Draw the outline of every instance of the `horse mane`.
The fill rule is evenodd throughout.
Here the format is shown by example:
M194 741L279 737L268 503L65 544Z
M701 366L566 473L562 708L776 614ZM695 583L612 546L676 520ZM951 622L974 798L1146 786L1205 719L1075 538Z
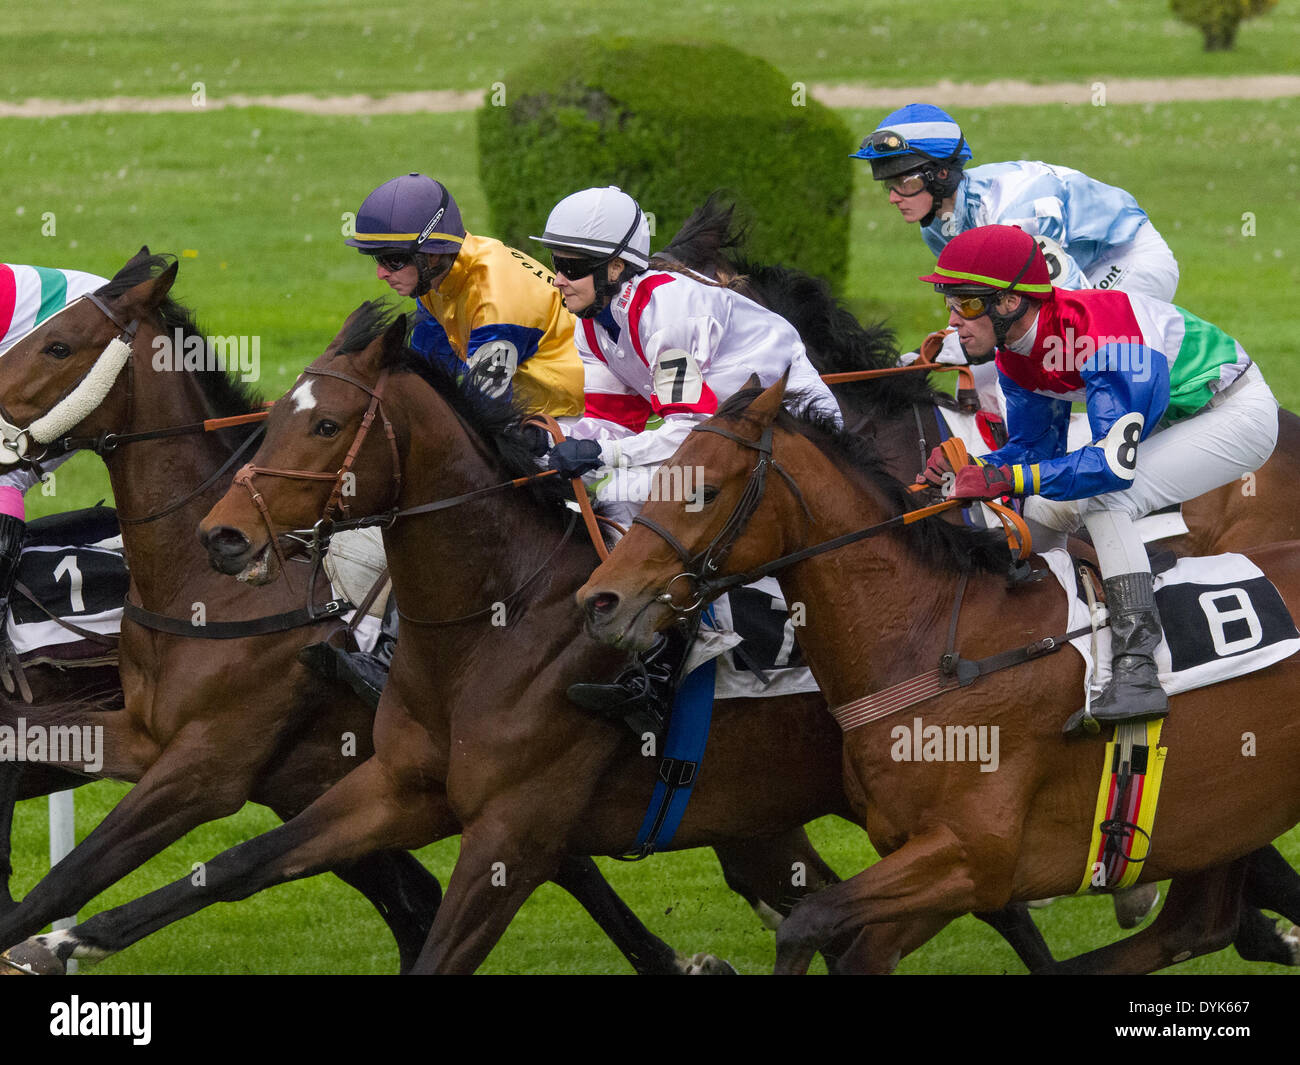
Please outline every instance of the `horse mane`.
M529 435L522 427L528 415L505 397L494 397L484 390L477 375L471 371L458 381L447 368L427 360L404 343L397 351L385 357L384 365L393 373L414 374L428 384L456 414L495 454L506 476L512 479L537 474L540 468ZM390 301L380 299L364 303L338 340L335 352L340 355L363 350L384 334L396 319L399 310ZM568 499L568 482L553 477L528 482L536 499L550 507L562 507Z
M239 380L226 371L209 367L207 336L200 329L191 310L167 295L157 309L163 335L170 337L179 329L184 338L200 337L205 355L204 368L189 372L199 384L212 417L221 417L251 412L259 408L263 398L249 383ZM96 294L102 298L116 299L135 286L158 276L176 261L174 255L139 254L128 263Z
M838 426L815 402L816 397L806 392L788 392L777 420L777 426L804 436L866 478L896 514L915 509L915 499L905 486L890 474L872 439L847 432ZM1009 549L1000 531L979 530L939 520L918 522L895 530L896 534L907 539L922 558L937 568L951 572L974 571L1005 574L1010 561ZM748 388L735 393L722 404L715 416L721 418L743 418L749 406L762 392L762 388Z
M863 324L835 298L826 280L780 264L760 264L742 254L750 226L736 222L736 206L716 190L693 212L665 248L651 259L650 268L685 273L705 282L730 287L788 320L798 331L811 361L820 374L891 368L897 365L898 351L895 333L883 322ZM881 417L894 417L907 412L914 404L954 406L952 397L931 387L928 374L917 372L834 386L836 393L859 408Z

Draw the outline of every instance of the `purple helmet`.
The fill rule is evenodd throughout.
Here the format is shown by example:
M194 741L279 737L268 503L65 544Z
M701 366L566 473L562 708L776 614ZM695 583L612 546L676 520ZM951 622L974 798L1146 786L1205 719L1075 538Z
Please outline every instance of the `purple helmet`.
M366 255L388 250L430 253L457 253L466 234L459 209L447 189L439 182L418 173L411 173L384 183L367 196L356 216L355 236L346 240L346 244L358 248Z

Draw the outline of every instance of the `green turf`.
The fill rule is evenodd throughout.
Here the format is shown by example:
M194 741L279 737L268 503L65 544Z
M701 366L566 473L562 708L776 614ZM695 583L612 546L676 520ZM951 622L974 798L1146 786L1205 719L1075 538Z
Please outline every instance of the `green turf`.
M179 0L66 0L55 9L39 5L9 5L0 36L6 61L0 76L2 97L175 96L188 102L194 82L203 81L208 95L306 92L315 94L378 93L432 89L487 91L495 81L506 82L518 59L545 54L552 42L617 34L730 42L772 62L792 79L810 83L867 82L878 85L926 85L942 79L982 82L998 78L1091 83L1099 78L1291 73L1300 47L1300 18L1291 4L1244 24L1234 52L1203 54L1199 31L1173 19L1164 0L1131 3L1109 0L1091 4L1006 0L988 13L955 0L903 6L891 0L819 0L794 6L780 0L646 5L635 0L604 0L599 5L507 0L378 9L338 0L269 3L239 0L208 6ZM165 41L141 26L167 26Z
M0 215L3 259L112 272L141 244L183 255L178 292L209 332L261 336L263 392L273 396L322 348L353 305L385 291L341 240L340 225L371 187L409 168L435 173L453 189L472 231L487 214L478 181L473 117L469 114L318 118L271 110L0 121L0 158L8 190ZM503 1L361 15L341 2L198 5L160 3L65 4L54 21L39 7L6 12L0 96L189 95L192 80L206 80L209 93L394 91L416 88L485 88L521 56L558 37L639 28L645 8L618 0L591 9L532 4L525 19ZM1239 337L1287 405L1300 408L1300 355L1289 298L1300 280L1297 122L1300 100L1138 106L994 108L959 112L979 162L1027 156L1070 165L1134 191L1167 238L1184 268L1178 301ZM1203 57L1195 30L1173 23L1164 4L1045 5L1014 0L979 24L950 2L906 9L892 3L787 5L764 1L747 5L656 7L656 33L667 23L684 37L718 36L776 62L794 79L902 84L1015 77L1041 81L1285 71L1293 67L1300 19L1286 8L1245 26L1236 53ZM102 964L98 972L388 972L396 967L396 953L377 915L354 892L328 877L274 889L244 903L215 906ZM633 866L603 862L612 880L654 929L684 951L714 950L751 973L771 967L772 937L724 887L710 852L693 852ZM921 240L900 222L862 166L855 187L849 300L863 316L888 317L907 342L942 323L934 295L913 279L933 263ZM568 896L549 886L535 894L486 964L487 972L623 972L628 968ZM87 915L190 873L191 865L276 823L266 811L250 806L239 815L199 829L82 910ZM1020 965L993 933L966 917L901 965L904 972L1019 972ZM1072 954L1116 937L1105 899L1058 902L1037 917L1058 954ZM99 460L82 455L57 471L53 494L28 497L33 514L90 504L108 492ZM44 874L44 803L21 804L15 838L18 894ZM830 818L813 826L814 837L840 873L850 875L873 858L860 831ZM79 831L83 837L126 789L106 782L78 792ZM1182 966L1177 971L1250 971L1229 951ZM445 883L456 856L450 840L421 854ZM169 28L167 43L133 34L142 12ZM875 127L879 113L845 111L856 138ZM1015 64L989 64L1012 39ZM1255 213L1257 236L1242 236L1244 212ZM1284 842L1291 861L1300 860L1300 834ZM56 234L41 235L45 212L54 212Z

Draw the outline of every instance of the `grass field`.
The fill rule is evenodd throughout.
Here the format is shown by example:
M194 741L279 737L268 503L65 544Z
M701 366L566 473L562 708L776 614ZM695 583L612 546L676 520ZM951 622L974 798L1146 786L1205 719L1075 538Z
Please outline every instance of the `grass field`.
M363 261L341 243L342 218L376 184L408 169L434 173L454 191L471 231L485 214L471 114L317 118L274 109L1 121L0 259L112 272L142 243L183 256L178 291L210 333L260 335L263 392L275 397L323 347L352 306L382 293ZM527 19L501 0L425 13L366 13L338 2L198 5L162 0L147 7L152 22L170 27L166 42L133 31L145 5L69 3L55 26L36 9L8 13L1 33L7 58L0 80L3 98L188 94L193 80L206 79L209 93L402 91L418 88L485 89L526 53L560 37L639 31L644 6L613 0L593 14L549 3L529 5ZM1256 356L1283 403L1300 409L1300 348L1291 296L1300 282L1299 100L1097 107L999 107L960 113L977 162L1029 157L1067 164L1135 192L1183 265L1178 302L1232 332ZM1011 0L995 19L975 21L956 4L817 3L799 8L763 3L657 8L659 24L686 38L717 37L775 61L794 79L902 84L1018 77L1035 81L1287 71L1300 47L1300 18L1285 9L1244 27L1236 53L1204 57L1196 32L1171 20L1165 3L1070 5ZM367 903L336 880L322 878L200 913L97 968L102 973L389 972L397 965L390 938ZM637 867L604 862L611 879L652 927L681 950L715 950L749 973L771 968L772 937L725 888L711 854L663 855ZM887 317L909 344L941 322L935 295L913 279L934 261L872 184L864 165L855 186L849 302L863 317ZM623 972L628 968L567 896L550 887L537 892L486 964L488 972ZM189 873L192 864L276 823L268 812L251 806L235 817L202 827L85 908L86 915ZM967 917L903 963L902 972L1019 972L1019 962L996 935ZM1056 903L1037 918L1058 954L1074 953L1116 937L1106 899ZM54 493L29 499L34 514L88 505L109 492L98 459L82 456L57 471ZM44 801L22 804L15 833L18 894L44 874ZM872 859L863 834L829 819L812 830L831 863L846 876ZM83 836L126 789L104 782L78 792L79 833ZM1229 951L1179 967L1178 972L1283 971L1275 967L1246 967ZM456 858L455 840L421 852L444 882ZM855 139L875 126L880 114L845 111ZM1300 833L1284 843L1290 860L1300 862ZM1013 65L989 60L1006 49L1017 57Z

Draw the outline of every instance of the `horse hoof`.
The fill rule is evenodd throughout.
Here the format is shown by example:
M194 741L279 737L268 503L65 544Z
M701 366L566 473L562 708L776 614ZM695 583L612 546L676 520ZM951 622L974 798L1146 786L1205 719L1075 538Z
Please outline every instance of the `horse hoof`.
M1154 884L1146 884L1118 891L1113 896L1116 919L1121 929L1134 929L1153 912L1160 898L1159 888Z
M1288 923L1284 921L1278 924L1278 933L1280 938L1290 952L1291 960L1288 964L1292 966L1300 966L1300 928L1293 924L1284 931L1282 925Z
M713 955L701 952L688 959L679 959L678 965L680 973L684 975L738 975L737 970L728 962Z
M22 942L0 955L0 975L36 975L40 976L65 975L65 966L56 954L39 941L39 937Z

